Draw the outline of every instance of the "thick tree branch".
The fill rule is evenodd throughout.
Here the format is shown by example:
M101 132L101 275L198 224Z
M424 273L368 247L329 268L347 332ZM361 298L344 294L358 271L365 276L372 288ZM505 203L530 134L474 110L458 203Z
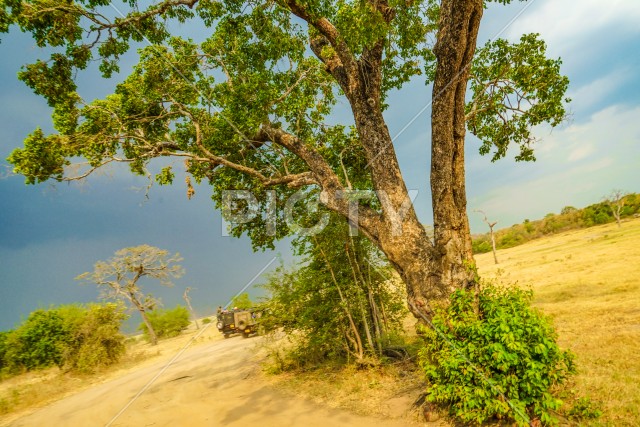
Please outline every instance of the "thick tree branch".
M347 218L349 217L349 202L343 197L345 190L338 177L322 155L295 136L290 134L279 128L274 127L270 124L263 124L260 130L253 139L260 141L271 141L283 147L298 157L306 163L311 171L312 178L322 189L320 200L325 206ZM370 208L360 205L358 215L358 227L374 242L379 242L379 232L382 222L380 215Z
M321 51L317 49L313 49L313 42L312 47L314 52L327 66L329 70L344 67L346 79L346 86L342 89L347 93L353 92L358 87L358 67L356 59L342 36L336 27L325 17L315 17L305 8L297 3L296 0L287 0L285 4L293 14L305 21L320 33L328 42L335 51L337 58L332 58L329 62L322 55ZM331 63L338 59L340 63Z

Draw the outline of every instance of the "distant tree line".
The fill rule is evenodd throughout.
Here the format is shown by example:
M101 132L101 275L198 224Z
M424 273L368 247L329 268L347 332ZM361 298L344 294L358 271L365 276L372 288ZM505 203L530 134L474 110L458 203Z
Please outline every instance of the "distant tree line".
M559 214L549 213L542 219L533 221L526 219L520 224L516 224L508 228L494 231L495 240L497 249L510 248L541 237L570 230L590 227L596 225L610 223L617 220L616 216L619 212L619 218L624 219L640 213L640 194L632 193L622 197L614 210L611 200L606 199L601 202L580 209L570 206L564 207ZM490 252L492 248L491 238L489 233L473 236L472 243L473 250L475 254ZM617 206L621 206L618 211Z

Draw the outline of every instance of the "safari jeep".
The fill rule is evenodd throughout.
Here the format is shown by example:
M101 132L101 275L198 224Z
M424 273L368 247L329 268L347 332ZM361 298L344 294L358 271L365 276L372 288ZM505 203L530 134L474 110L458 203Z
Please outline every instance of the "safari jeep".
M232 310L234 311L223 312L218 315L217 329L227 338L232 334L237 333L241 333L244 337L248 337L251 334L257 332L256 313L251 310Z

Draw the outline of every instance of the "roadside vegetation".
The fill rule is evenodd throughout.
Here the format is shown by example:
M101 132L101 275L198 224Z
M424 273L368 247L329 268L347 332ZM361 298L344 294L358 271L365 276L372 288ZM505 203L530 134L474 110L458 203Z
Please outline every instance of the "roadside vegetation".
M473 343L476 357L490 359L492 363L479 363L495 376L494 386L507 395L514 392L524 402L546 387L551 393L543 393L532 413L521 411L536 423L546 424L608 426L635 426L640 418L640 386L635 379L640 377L640 361L634 356L640 353L640 283L633 267L640 264L640 220L627 217L620 228L614 222L544 237L513 248L499 250L501 264L495 265L491 252L476 256L480 275L487 281L486 292L499 297L485 299L484 307L489 321L483 325L477 323L478 313L464 309L469 305L468 295L457 295L450 309L434 320L449 334L475 334L477 339L485 339L490 334L503 335L506 341L521 333L520 340L543 339L538 345L517 349L523 354L512 360L505 349L482 348L466 339L467 352ZM460 362L460 356L441 342L426 341L415 333L413 317L407 317L396 342L406 349L407 358L394 360L382 358L380 363L365 370L361 365L332 360L310 365L272 363L266 369L270 381L276 386L332 407L342 407L362 414L401 417L414 422L433 421L444 422L449 412L456 413L459 406L476 407L476 411L460 412L468 424L483 419L510 419L500 414L506 406L495 390L464 388L463 383L481 384L472 369L453 371L452 367L469 365ZM504 331L491 330L491 315L503 318ZM512 379L533 376L531 390L517 390L523 383ZM280 339L277 344L280 354L287 350ZM513 306L522 308L519 316L514 316ZM440 387L429 386L424 374ZM529 325L528 331L518 327L523 323ZM293 355L297 355L295 346L290 346ZM530 317L524 323L522 314ZM435 359L446 363L433 364Z
M178 305L172 309L157 309L148 313L148 320L150 324L155 332L157 339L163 339L177 336L183 331L188 328L191 323L189 310L183 306ZM148 342L153 343L146 323L142 322L138 329L142 332L144 337Z
M292 269L280 268L270 278L264 287L268 293L268 299L262 306L261 327L268 332L284 331L291 344L285 348L278 346L272 353L276 370L281 371L292 369L311 369L326 362L365 365L378 365L382 359L391 355L402 357L406 355L401 347L397 347L402 320L408 313L403 303L405 296L403 286L398 280L394 280L390 269L380 252L363 236L351 236L348 221L334 215L321 233L313 235L301 235L293 241L296 254L304 260L302 266Z
M4 332L0 335L0 373L3 377L56 366L65 371L76 371L89 374L97 369L117 363L125 350L125 337L120 331L122 322L125 318L124 306L112 303L104 304L68 305L53 307L47 310L36 310L15 330Z

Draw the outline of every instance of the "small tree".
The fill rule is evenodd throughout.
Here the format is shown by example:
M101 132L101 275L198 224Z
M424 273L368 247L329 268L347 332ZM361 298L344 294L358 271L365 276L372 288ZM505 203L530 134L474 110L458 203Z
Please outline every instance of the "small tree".
M171 278L181 277L185 270L178 264L182 259L178 253L170 256L168 251L147 245L142 245L134 247L124 248L117 251L113 257L106 261L98 261L94 266L94 271L81 274L75 279L95 282L101 290L101 299L123 300L131 304L140 314L144 323L147 327L152 345L157 345L157 336L147 316L147 312L154 309L160 302L149 294L143 294L139 283L142 278L147 277L159 280L161 285L172 286Z
M116 363L125 350L124 337L119 330L125 317L123 305L114 303L94 304L84 305L74 304L35 310L16 330L0 333L0 369L9 374L15 374L20 372L46 368L56 365L61 368L80 372L91 372L98 368Z
M86 373L92 373L97 369L117 363L126 350L125 343L125 337L120 331L123 322L127 317L125 313L125 308L121 302L117 303L110 302L102 304L91 303L86 305L67 305L58 307L55 311L63 318L68 337L65 343L63 353L63 369Z
M45 368L56 365L60 367L65 363L63 355L66 344L69 340L69 330L63 318L58 311L52 310L39 309L31 313L25 322L5 337L5 346L4 364L10 372L17 373L23 370L32 370Z
M610 208L618 226L621 227L621 215L625 202L625 193L620 189L613 189L611 193L603 198L606 205Z
M193 289L190 287L186 287L184 292L183 295L183 299L184 299L191 314L194 320L196 328L199 329L199 324L194 310L191 304L191 299L188 294Z
M496 246L494 233L493 228L497 223L497 221L491 222L488 219L484 211L478 209L474 211L480 213L484 216L483 220L489 227L490 231L490 235L494 260L495 264L498 264L498 261L496 253Z

